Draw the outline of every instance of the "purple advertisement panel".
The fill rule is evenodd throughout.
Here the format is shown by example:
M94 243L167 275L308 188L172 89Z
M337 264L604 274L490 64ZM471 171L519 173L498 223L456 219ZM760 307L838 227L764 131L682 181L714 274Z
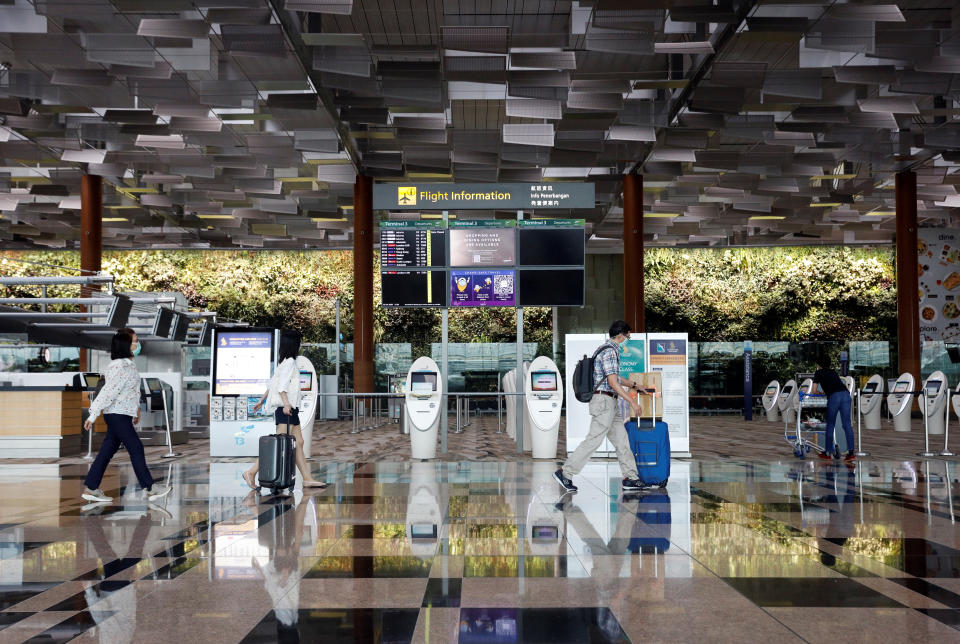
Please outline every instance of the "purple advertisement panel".
M515 270L471 270L469 271L451 271L451 306L515 306Z

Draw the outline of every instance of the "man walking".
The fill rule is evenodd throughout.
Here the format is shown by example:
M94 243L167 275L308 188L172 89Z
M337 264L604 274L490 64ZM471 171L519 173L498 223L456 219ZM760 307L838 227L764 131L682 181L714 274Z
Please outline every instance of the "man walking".
M568 492L578 490L570 478L579 473L603 440L607 438L613 443L624 479L622 485L624 490L642 489L643 485L638 479L638 473L635 459L629 447L629 441L617 401L618 396L628 401L633 417L639 416L640 409L635 397L629 394L627 389L636 389L636 385L619 377L621 345L630 338L631 325L622 320L616 320L610 327L608 340L595 356L593 375L594 393L589 403L589 411L592 418L588 435L560 469L555 472L554 477Z

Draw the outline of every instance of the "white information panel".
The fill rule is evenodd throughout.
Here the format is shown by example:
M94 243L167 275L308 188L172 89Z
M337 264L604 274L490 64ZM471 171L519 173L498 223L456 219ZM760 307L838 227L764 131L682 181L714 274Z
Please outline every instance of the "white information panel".
M270 379L273 365L273 331L218 331L216 338L216 347L214 365L215 378L214 382L213 395L258 395L263 393Z
M689 398L688 361L688 333L648 333L647 338L648 355L647 359L648 371L662 373L663 420L668 423L670 437L671 453L689 453Z

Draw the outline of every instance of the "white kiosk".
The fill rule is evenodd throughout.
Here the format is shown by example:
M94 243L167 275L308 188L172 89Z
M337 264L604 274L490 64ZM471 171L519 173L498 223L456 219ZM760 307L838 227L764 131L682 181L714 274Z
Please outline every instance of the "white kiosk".
M517 401L520 400L524 407L523 428L523 448L525 452L530 451L532 440L530 423L531 419L523 396L506 396L504 402L506 406L506 432L511 439L517 440L516 431L517 422L516 417L518 405ZM530 370L530 362L524 361L523 365L524 379L518 380L515 368L506 372L502 378L502 390L506 393L514 393L524 391L523 385Z
M776 422L778 415L778 405L780 393L780 385L778 381L774 380L767 385L761 400L768 422Z
M945 410L948 387L946 375L941 371L934 371L926 380L923 387L924 395L921 402L921 411L925 418L925 426L929 434L943 435L945 425Z
M437 471L437 463L413 462L410 466L410 481L406 519L406 534L412 555L422 558L432 558L436 552L443 518L440 500L440 485L441 473Z
M304 356L300 355L295 359L299 373L299 378L301 394L299 413L301 424L301 431L304 442L304 452L305 458L311 458L312 433L313 427L318 411L318 392L319 384L316 371L311 361Z
M558 432L563 400L563 386L559 371L554 361L545 356L539 356L532 362L525 380L525 395L527 415L526 423L530 426L532 454L533 458L555 459L557 455Z
M866 428L870 430L879 430L881 427L881 405L883 397L884 385L884 379L878 374L874 374L867 382L861 391L860 398L860 411Z
M436 455L440 414L442 410L443 392L439 369L435 361L428 357L424 356L414 361L408 372L404 393L406 406L404 418L405 429L410 435L412 459L433 459Z
M911 428L911 414L915 385L915 380L912 374L907 372L900 375L887 398L888 409L894 418L894 430L901 432L909 432Z
M778 397L777 406L787 426L793 425L796 419L795 412L795 407L798 396L798 390L796 380L790 379L785 383L781 389Z
M960 383L954 391L951 400L951 405L954 412L960 419Z

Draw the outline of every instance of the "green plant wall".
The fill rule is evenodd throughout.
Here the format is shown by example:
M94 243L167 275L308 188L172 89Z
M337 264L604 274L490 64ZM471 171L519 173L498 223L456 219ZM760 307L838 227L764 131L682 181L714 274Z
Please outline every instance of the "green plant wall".
M896 336L896 302L892 249L815 248L707 250L648 249L645 254L647 330L689 332L692 340L837 340L888 339ZM116 276L118 290L182 292L192 306L262 326L291 326L302 330L306 342L331 342L334 336L334 300L339 297L342 304L342 331L347 342L352 338L353 269L350 251L308 252L284 251L106 251L102 270ZM435 309L391 310L375 307L375 339L379 342L411 342L415 353L429 353L429 344L440 340L440 311ZM453 342L514 342L516 313L507 308L451 310L449 338ZM78 252L0 252L0 275L48 275L57 270L12 259L75 267L79 265ZM551 353L552 321L549 308L529 308L524 313L524 337L539 344L539 353ZM37 287L0 287L0 292L8 296L39 295ZM79 295L78 287L50 287L50 296ZM375 302L380 303L379 266L375 266Z

